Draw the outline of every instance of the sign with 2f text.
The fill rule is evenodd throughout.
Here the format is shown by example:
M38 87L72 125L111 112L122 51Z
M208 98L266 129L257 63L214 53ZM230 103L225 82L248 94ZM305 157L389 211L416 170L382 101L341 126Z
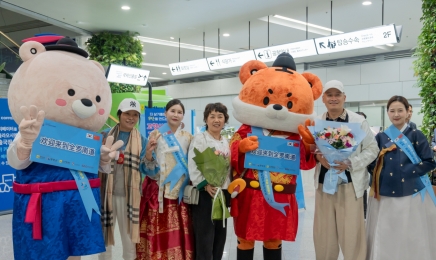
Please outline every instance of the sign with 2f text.
M396 32L395 25L391 24L392 25L383 26L359 31L323 37L321 38L315 38L315 43L317 48L318 54L325 54L344 51L356 49L376 46L397 43L397 37Z

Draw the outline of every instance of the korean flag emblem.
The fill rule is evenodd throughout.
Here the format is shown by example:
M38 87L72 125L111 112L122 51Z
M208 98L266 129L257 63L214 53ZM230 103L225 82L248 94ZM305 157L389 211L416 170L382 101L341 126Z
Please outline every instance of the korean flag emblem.
M91 139L93 139L93 134L89 133L86 133L86 138Z

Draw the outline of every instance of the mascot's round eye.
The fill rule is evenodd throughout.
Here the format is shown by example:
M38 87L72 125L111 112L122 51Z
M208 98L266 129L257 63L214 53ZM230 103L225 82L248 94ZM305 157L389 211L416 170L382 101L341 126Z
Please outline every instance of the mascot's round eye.
M293 107L293 104L290 100L287 104L287 108L290 109Z
M99 102L101 101L101 97L100 96L96 96L96 101Z
M268 105L269 101L269 98L267 97L266 96L263 100L263 104L266 105Z
M70 96L74 96L75 95L75 91L73 89L69 89L68 91L68 95Z
M31 48L30 50L31 54L36 54L37 52L38 51L34 48Z

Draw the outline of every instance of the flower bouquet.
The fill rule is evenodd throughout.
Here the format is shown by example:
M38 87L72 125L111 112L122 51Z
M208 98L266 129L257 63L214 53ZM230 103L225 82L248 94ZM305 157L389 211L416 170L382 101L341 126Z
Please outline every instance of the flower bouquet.
M195 148L194 149L195 157L193 159L196 164L197 168L202 174L208 183L213 186L218 188L214 198L212 199L213 201L211 216L211 220L223 220L223 226L226 218L230 217L230 214L226 206L226 201L222 191L220 187L222 186L228 177L230 164L228 155L226 155L221 152L217 151L213 148L208 147L202 152Z
M315 121L315 126L309 126L308 128L314 137L318 150L326 159L331 167L327 172L324 179L323 187L323 191L329 194L333 194L337 191L337 187L340 181L347 183L348 181L344 171L338 175L336 170L332 167L338 165L333 162L336 161L345 161L354 152L367 134L361 129L359 123L347 123L319 120L319 119Z

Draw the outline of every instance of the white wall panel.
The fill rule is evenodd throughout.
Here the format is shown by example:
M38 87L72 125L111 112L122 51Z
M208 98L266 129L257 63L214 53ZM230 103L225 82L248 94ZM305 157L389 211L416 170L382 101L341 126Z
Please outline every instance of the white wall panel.
M189 98L187 99L181 99L181 100L185 107L185 109L189 109L200 110L204 109L204 108L198 100L197 98Z
M375 83L394 82L398 82L400 79L399 60L391 60L393 61L376 62L368 63L360 65L361 67L361 84L371 84Z
M220 87L221 92L219 93L222 95L237 95L240 91L242 87L242 83L240 82L239 77L237 77L235 78L223 79L221 84Z
M332 80L337 80L341 81L344 85L344 86L351 85L357 85L361 84L360 80L361 66L359 65L354 65L352 66L346 66L327 68L326 71L326 82L324 82L324 84L329 81Z
M304 72L309 72L314 74L319 77L323 84L324 85L326 81L327 76L326 75L326 68L321 68L317 69L311 69Z
M417 58L410 58L406 59L401 59L400 62L400 81L416 81L417 79L415 76L414 78L413 62Z
M222 80L213 80L211 81L207 81L201 82L201 88L199 89L197 89L200 96L217 96L221 95L221 86Z
M415 81L404 81L406 82L402 82L403 92L402 94L405 98L410 99L416 99L421 98L419 95L419 93L421 89L418 87L417 86L417 82Z
M352 102L367 101L371 100L369 98L369 85L356 85L352 86L345 86L346 102Z
M392 96L397 95L402 95L403 93L402 83L400 82L394 82L392 83L391 83L370 84L369 89L369 100L371 101L384 100L389 100Z
M166 94L172 97L177 98L182 98L184 97L183 93L180 93L177 91L180 86L180 85L175 84L177 85L171 85L165 86Z

